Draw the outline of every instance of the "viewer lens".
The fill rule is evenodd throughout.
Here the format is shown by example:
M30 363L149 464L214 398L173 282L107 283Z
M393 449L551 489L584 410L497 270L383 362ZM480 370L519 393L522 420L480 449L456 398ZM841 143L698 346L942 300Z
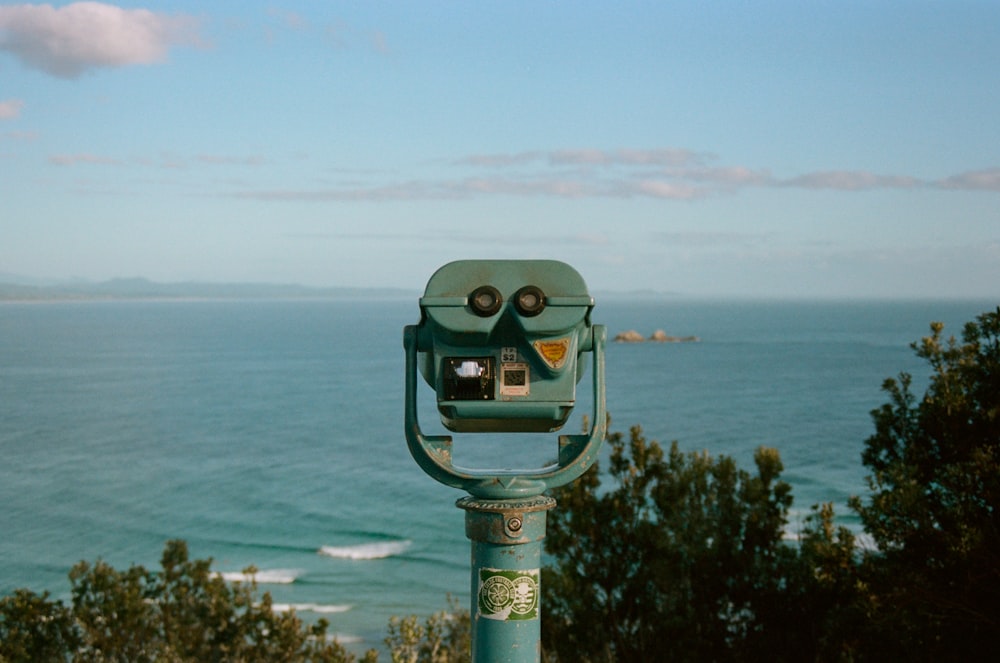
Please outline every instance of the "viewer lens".
M498 312L501 307L502 301L502 297L499 291L495 288L491 286L481 286L474 291L470 296L469 303L474 313L482 317L486 317L491 316Z
M545 296L541 289L536 286L526 286L518 291L515 297L515 305L517 309L523 316L530 317L537 315L545 308Z

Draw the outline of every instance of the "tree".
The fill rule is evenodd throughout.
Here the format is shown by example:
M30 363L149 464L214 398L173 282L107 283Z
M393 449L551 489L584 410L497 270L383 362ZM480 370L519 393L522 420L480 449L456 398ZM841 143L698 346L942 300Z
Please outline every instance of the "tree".
M185 542L177 540L166 543L158 573L135 565L122 572L103 562L80 562L70 572L72 600L70 607L22 588L0 600L0 663L66 662L177 663L225 662L240 663L355 663L356 657L336 642L328 641L325 619L309 626L291 612L275 612L269 593L258 596L253 567L246 570L249 582L229 583L210 570L212 559L190 560ZM391 619L386 643L392 663L467 663L470 658L470 614L451 601L450 610L434 613L422 624L415 616ZM360 663L377 663L378 653L369 649Z
M778 452L764 447L755 452L756 475L739 469L731 458L711 459L707 453L682 455L675 442L666 455L656 442L645 440L640 427L632 427L628 441L619 433L609 434L611 488L603 488L601 469L594 467L576 482L556 491L558 507L550 513L545 547L555 563L543 570L543 644L549 657L560 661L731 660L807 660L815 655L809 626L803 627L802 580L810 578L811 570L800 564L796 550L782 541L792 497L790 486L779 479L782 466Z
M468 663L471 659L471 627L469 611L458 607L457 602L449 597L450 611L441 611L430 615L422 625L415 615L403 618L393 617L389 623L389 633L384 643L389 647L391 663Z
M24 589L0 600L0 663L17 663L33 661L114 662L118 663L227 661L252 662L352 663L356 658L336 642L327 642L325 620L306 626L295 614L274 612L269 594L258 597L252 569L248 569L250 582L230 584L210 571L211 560L189 560L186 543L177 540L166 543L161 562L162 571L154 573L138 565L121 572L103 562L77 564L70 573L72 601L70 608ZM374 663L377 657L373 650L364 657L365 663Z
M25 589L17 589L14 594L0 598L0 662L41 661L55 661L64 660L69 652L75 650L79 644L79 638L74 626L71 612L60 602L50 601L48 592L39 595Z
M827 661L856 661L867 637L877 637L870 628L869 593L859 565L858 540L854 533L843 525L835 526L835 514L832 502L812 506L812 512L806 519L798 539L798 559L794 566L800 574L789 586L795 592L801 618L786 625L800 632L815 646L815 653L806 660Z
M944 341L942 323L931 323L931 335L912 345L917 355L928 362L932 371L925 395L919 400L911 393L912 377L906 372L882 385L891 401L872 412L876 432L867 440L862 460L871 473L868 480L871 494L867 503L857 498L851 502L878 548L866 555L866 572L873 591L870 615L880 636L872 657L923 660L1000 658L1000 412L1000 307L965 325L961 344L952 337Z

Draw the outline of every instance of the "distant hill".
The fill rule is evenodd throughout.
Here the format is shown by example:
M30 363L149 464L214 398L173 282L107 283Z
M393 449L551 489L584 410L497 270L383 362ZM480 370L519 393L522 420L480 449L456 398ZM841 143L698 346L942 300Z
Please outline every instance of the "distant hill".
M114 300L183 299L362 299L413 298L420 295L409 290L344 287L319 288L292 284L248 283L206 283L200 282L160 283L141 278L121 278L97 283L78 282L50 285L34 285L0 282L0 301Z

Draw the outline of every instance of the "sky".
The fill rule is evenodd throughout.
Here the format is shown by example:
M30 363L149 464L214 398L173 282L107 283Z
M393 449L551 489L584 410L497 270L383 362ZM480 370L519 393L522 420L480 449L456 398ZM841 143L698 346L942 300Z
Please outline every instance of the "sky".
M867 0L724 2L232 2L0 3L0 276L56 280L143 277L159 281L266 282L412 289L419 293L436 267L455 259L558 259L575 266L593 292L657 291L691 297L839 298L884 297L1000 298L1000 2Z

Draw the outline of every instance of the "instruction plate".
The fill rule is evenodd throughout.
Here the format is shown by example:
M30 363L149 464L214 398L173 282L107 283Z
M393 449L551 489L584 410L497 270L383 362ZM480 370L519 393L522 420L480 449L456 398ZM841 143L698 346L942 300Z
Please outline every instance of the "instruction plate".
M529 365L526 363L514 362L516 363L505 363L501 365L500 374L500 392L501 396L528 396L530 392L530 374Z

